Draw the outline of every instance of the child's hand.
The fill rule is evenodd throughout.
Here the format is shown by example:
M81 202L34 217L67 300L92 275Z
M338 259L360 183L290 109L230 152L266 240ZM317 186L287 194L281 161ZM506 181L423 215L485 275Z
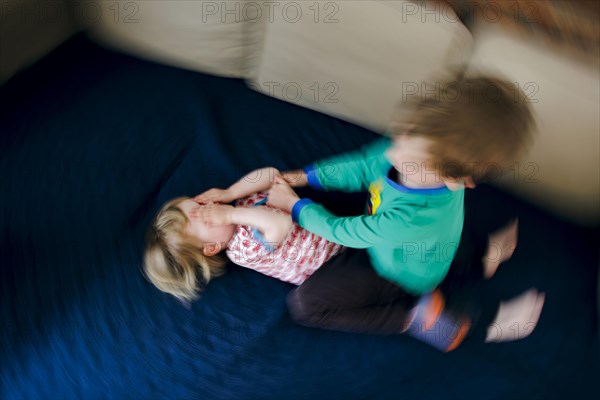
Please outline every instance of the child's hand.
M216 203L228 203L236 199L234 197L229 189L212 188L194 197L193 200L197 203L201 204Z
M196 211L202 222L209 226L222 226L229 225L233 223L232 213L234 209L234 207L230 205L218 204L211 203L201 207Z
M268 199L267 204L271 206L291 213L294 204L300 199L283 177L276 177L272 186L268 193Z
M303 187L308 185L307 175L303 170L299 169L298 170L286 171L282 173L282 176L287 183L292 187Z

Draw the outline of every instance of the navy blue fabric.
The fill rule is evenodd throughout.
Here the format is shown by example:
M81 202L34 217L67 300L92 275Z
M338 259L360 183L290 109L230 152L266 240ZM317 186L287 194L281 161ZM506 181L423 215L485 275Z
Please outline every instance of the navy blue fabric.
M100 48L80 34L0 88L0 182L1 288L0 398L199 398L204 399L403 398L478 399L591 397L598 394L594 361L598 358L595 303L598 258L595 247L596 233L564 223L485 185L467 193L467 209L477 221L493 221L497 209L509 209L520 215L520 243L512 260L501 267L485 293L490 301L511 297L534 285L548 294L538 329L528 338L516 343L487 344L468 339L458 350L445 355L407 336L374 336L316 330L294 325L287 314L284 297L293 286L230 264L225 275L211 283L200 301L188 308L152 287L140 274L144 231L159 206L171 197L196 194L214 186L226 186L254 168L270 165L283 169L300 168L320 157L353 149L375 138L373 133L336 119L250 91L241 80L214 77L142 61ZM365 195L345 196L307 191L302 193L342 214L361 213Z

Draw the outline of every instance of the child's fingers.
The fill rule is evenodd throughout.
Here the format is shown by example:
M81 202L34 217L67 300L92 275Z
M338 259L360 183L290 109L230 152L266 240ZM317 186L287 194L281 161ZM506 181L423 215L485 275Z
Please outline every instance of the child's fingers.
M204 223L209 226L218 226L221 222L219 210L217 205L213 203L209 203L211 204L206 205L202 211L201 218Z
M205 225L210 226L214 226L215 223L214 220L213 216L209 214L207 216L206 214L202 216L202 221Z
M280 184L287 186L289 186L289 182L285 178L281 177L275 179L275 183Z
M204 195L199 195L195 197L194 198L193 200L197 203L199 203L204 204L208 202L208 200L206 196Z
M304 171L300 169L301 170L295 170L287 171L283 173L283 176L288 184L292 186L297 185L300 183L304 174Z
M206 191L194 197L194 201L200 203L207 203L212 202L218 200L221 194L221 190L213 188Z
M298 179L298 177L295 171L291 171L283 174L283 176L287 182L292 182Z

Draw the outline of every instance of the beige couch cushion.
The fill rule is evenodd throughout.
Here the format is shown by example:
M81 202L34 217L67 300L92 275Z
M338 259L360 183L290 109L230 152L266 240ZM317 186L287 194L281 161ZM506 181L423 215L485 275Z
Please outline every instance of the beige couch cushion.
M471 36L449 7L432 4L427 6L405 1L282 2L281 10L289 3L300 4L302 18L296 18L298 6L289 6L286 18L276 18L268 24L260 65L256 76L248 83L252 88L275 97L348 120L379 132L385 132L396 105L403 101L403 94L421 89L421 82L434 76L438 79L452 66L464 64L470 54Z
M128 1L102 0L93 2L94 7L88 6L87 16L81 21L91 29L92 36L102 43L109 46L143 58L187 69L230 77L246 77L255 64L260 48L266 20L261 15L254 3L247 0L235 1L185 1L173 0L132 2Z
M589 65L557 52L552 48L545 48L512 35L493 24L480 24L474 31L475 43L474 55L470 67L470 73L489 71L498 71L525 91L532 101L531 105L537 116L539 131L534 145L527 159L520 163L518 171L511 170L500 183L519 194L547 208L585 224L597 223L600 211L600 78L596 65Z

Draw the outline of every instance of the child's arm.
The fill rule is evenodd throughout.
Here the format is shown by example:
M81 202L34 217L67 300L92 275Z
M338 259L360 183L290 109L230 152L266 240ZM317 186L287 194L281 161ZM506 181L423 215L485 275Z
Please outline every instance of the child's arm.
M413 242L417 239L407 223L412 218L408 215L403 215L400 210L392 210L388 212L371 216L339 217L331 213L322 206L314 203L308 199L300 199L283 178L276 178L276 184L270 189L268 204L274 207L291 213L293 219L302 227L330 241L352 248L366 248L374 246L390 246L405 241Z
M221 203L228 203L233 201L250 195L254 193L267 190L271 185L276 176L280 176L280 172L276 168L270 167L254 170L246 175L226 189L213 188L205 192L194 197L194 201L205 204L210 202Z
M257 228L263 235L267 242L274 243L279 243L285 239L293 224L291 215L279 213L264 207L258 207L249 208L239 207L234 209L232 218L235 224L248 225Z
M292 224L292 220L290 214L282 214L264 207L254 207L250 208L242 207L234 207L226 205L216 204L209 204L202 208L200 215L203 221L211 226L217 226L233 224L238 225L247 225L258 229L264 237L268 243L279 243L284 240L291 228Z
M390 166L385 157L385 151L391 146L390 138L381 138L363 146L358 150L333 156L314 163L301 170L287 171L283 173L283 177L291 187L299 187L309 185L313 188L324 190L339 190L349 192L366 191L369 184L383 173L386 166Z

